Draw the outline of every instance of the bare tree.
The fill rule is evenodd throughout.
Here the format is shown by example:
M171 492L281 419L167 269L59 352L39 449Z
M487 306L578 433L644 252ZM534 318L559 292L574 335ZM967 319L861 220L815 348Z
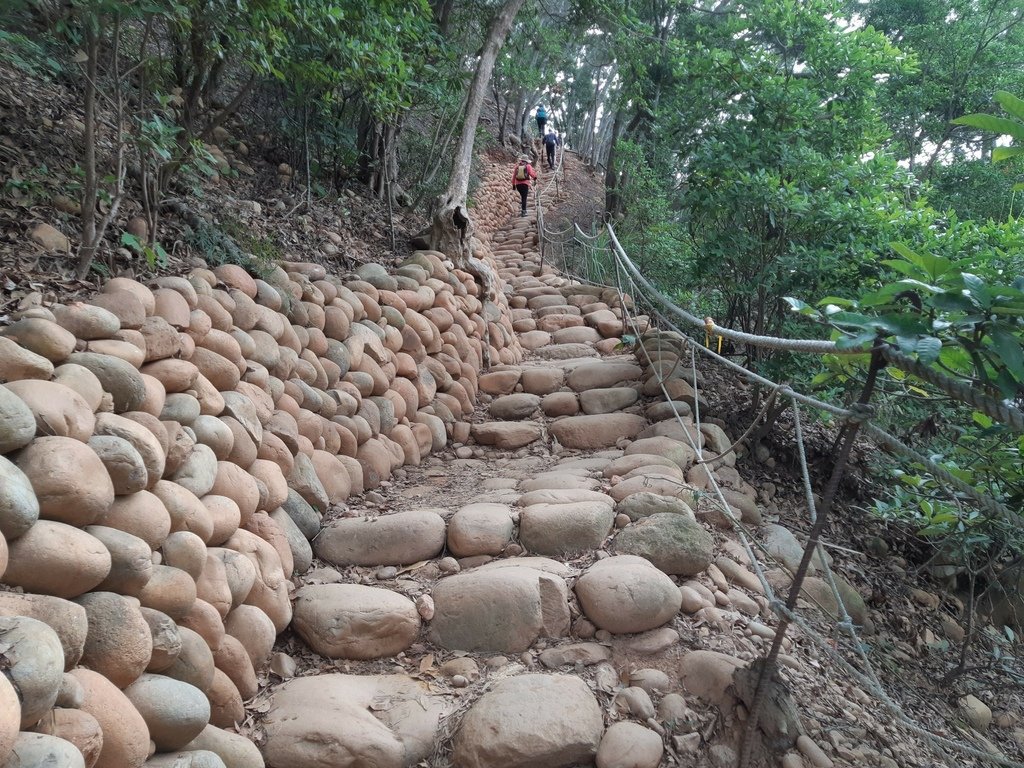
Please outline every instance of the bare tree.
M453 161L452 171L447 189L435 202L430 238L431 247L448 255L458 267L474 275L484 288L486 296L490 296L493 290L494 277L488 266L471 256L471 240L473 225L466 206L474 140L482 106L498 53L524 0L506 0L493 18L468 93L461 133Z

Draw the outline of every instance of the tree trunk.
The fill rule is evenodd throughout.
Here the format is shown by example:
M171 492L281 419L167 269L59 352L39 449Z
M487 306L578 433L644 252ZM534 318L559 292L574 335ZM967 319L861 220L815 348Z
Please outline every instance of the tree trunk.
M615 164L615 155L616 145L622 130L622 125L625 108L621 106L616 110L612 127L606 168L605 181L606 190L605 211L607 217L613 218L618 211L620 206L618 183L618 174Z
M78 256L77 276L81 279L87 275L97 249L96 234L96 208L98 193L96 158L96 130L97 126L96 103L96 83L98 76L99 36L94 27L94 23L99 27L99 22L90 18L86 20L86 29L85 38L87 59L85 69L84 120L85 127L83 168L84 172L84 182L81 206L82 226L82 238Z
M472 258L470 245L473 228L466 206L474 140L486 89L490 80L498 53L524 0L506 0L493 18L468 94L461 136L454 156L452 171L447 189L435 202L430 238L432 248L448 255L458 267L470 272L480 281L488 298L493 290L493 278L486 266Z

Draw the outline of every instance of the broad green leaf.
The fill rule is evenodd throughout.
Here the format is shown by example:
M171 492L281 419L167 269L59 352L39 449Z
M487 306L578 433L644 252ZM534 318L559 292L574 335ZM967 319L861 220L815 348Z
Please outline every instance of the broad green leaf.
M991 417L983 413L976 411L972 413L972 419L975 423L984 428L988 428L993 425L993 421Z
M944 292L932 296L929 303L936 308L947 312L954 311L967 312L975 309L975 305L969 296L965 295L961 292Z
M1024 156L1024 147L993 147L991 155L992 162L999 162L1017 157Z
M815 308L796 298L787 296L782 299L787 302L792 310L800 314L810 316L819 316L820 314Z
M923 271L919 266L905 261L895 260L882 260L881 263L900 273L912 278L918 278L924 276Z
M940 339L933 337L927 336L919 339L916 344L916 352L921 362L930 363L934 362L938 359L942 346Z
M992 346L1008 370L1018 382L1024 383L1024 351L1018 338L1003 328L995 325L990 331Z
M1024 141L1024 125L1013 120L985 114L971 114L952 120L954 124L972 127L991 132L1011 136L1015 139Z
M874 318L874 326L893 334L904 336L915 336L927 334L928 329L916 315L906 314L895 314L891 313Z
M1002 108L1011 115L1021 120L1024 120L1024 101L1013 94L1006 91L998 90L995 94L995 98Z
M857 301L834 296L827 296L817 302L817 306L821 307L827 305L833 305L846 308L851 308L857 305Z
M913 264L924 269L924 265L922 257L903 243L897 242L893 242L891 245L892 249L898 254L909 261Z
M851 337L843 336L836 340L836 347L840 350L848 350L859 349L870 346L874 342L876 335L874 331L867 331Z
M990 290L983 278L973 274L964 272L962 276L967 292L976 299L981 308L987 309L992 300L992 295Z

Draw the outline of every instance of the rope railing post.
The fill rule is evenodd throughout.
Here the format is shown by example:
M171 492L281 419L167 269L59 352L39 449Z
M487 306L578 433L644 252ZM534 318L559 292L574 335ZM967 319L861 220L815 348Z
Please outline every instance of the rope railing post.
M841 432L841 445L827 484L798 567L791 584L785 606L790 611L794 610L813 558L818 548L840 482L845 472L848 459L861 424L870 415L869 402L884 358L876 350L872 355L867 379L858 401L859 415L845 424ZM761 666L740 749L738 768L747 768L749 763L760 716L766 684L776 673L783 640L791 622L783 615L776 631L772 645Z

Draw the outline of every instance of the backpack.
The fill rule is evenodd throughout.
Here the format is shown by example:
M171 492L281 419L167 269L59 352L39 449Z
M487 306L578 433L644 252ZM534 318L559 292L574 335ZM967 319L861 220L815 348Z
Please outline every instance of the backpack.
M547 133L544 138L544 144L547 146L555 146L557 142L557 139L554 133Z
M527 180L529 176L528 172L529 164L525 163L520 163L516 171L515 177L517 181L523 181Z
M538 108L536 115L537 119L546 119L547 115L546 110L542 108Z

